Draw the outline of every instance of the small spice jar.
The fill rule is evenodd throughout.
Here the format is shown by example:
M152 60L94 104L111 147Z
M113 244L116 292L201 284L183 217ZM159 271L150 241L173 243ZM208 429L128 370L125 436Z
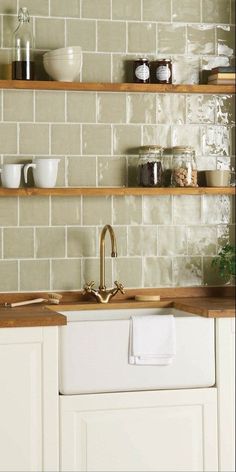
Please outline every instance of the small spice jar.
M172 63L170 59L159 59L161 60L154 61L152 64L152 80L154 83L163 84L171 84L172 82Z
M195 158L195 152L193 148L189 147L176 146L172 148L173 152L172 172L171 179L171 185L174 187L198 187L197 180L197 172Z
M171 182L172 164L173 154L173 150L170 146L169 148L164 148L162 158L163 156L163 183L164 187L169 187L171 186Z
M133 78L135 83L149 83L150 81L150 64L148 59L146 58L141 58L135 61L134 62L134 76Z
M141 146L139 149L138 174L138 185L145 187L161 187L163 184L163 179L162 156L162 147L155 145L148 146Z

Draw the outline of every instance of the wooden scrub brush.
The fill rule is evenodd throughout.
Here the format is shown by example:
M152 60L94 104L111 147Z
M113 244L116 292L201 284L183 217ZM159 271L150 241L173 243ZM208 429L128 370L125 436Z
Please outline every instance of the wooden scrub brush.
M40 303L45 302L52 304L59 304L60 301L62 297L62 295L57 293L48 293L47 296L49 298L38 298L24 301L9 303L5 303L5 307L14 307L27 305Z

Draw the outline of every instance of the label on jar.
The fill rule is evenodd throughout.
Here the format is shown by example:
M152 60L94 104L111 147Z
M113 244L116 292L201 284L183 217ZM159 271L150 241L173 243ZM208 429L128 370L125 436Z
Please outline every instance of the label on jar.
M157 80L163 81L167 81L169 80L171 75L171 71L168 65L162 65L158 67L157 66L156 72L156 76Z
M143 64L136 67L135 72L135 76L140 80L141 80L145 81L149 79L150 75L150 71L149 67L145 64Z

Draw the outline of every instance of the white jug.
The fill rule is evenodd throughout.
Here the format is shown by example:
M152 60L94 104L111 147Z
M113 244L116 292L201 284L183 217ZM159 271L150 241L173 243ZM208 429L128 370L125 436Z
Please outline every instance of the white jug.
M3 164L2 168L0 168L2 186L8 188L17 188L20 186L21 176L21 169L23 168L23 164Z
M50 188L55 187L57 178L58 166L60 159L52 159L36 158L34 163L29 163L24 166L24 179L27 184L27 176L29 168L33 168L33 175L35 186L41 188Z

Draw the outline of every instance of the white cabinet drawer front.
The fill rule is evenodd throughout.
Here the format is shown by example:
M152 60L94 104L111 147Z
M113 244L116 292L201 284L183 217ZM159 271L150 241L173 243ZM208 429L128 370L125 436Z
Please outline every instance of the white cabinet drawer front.
M121 394L105 395L96 395L86 396L80 401L82 397L61 397L61 472L79 471L98 472L142 472L146 471L167 472L175 471L183 472L217 471L216 403L216 394L215 389L203 390L198 391L164 392L154 392Z

